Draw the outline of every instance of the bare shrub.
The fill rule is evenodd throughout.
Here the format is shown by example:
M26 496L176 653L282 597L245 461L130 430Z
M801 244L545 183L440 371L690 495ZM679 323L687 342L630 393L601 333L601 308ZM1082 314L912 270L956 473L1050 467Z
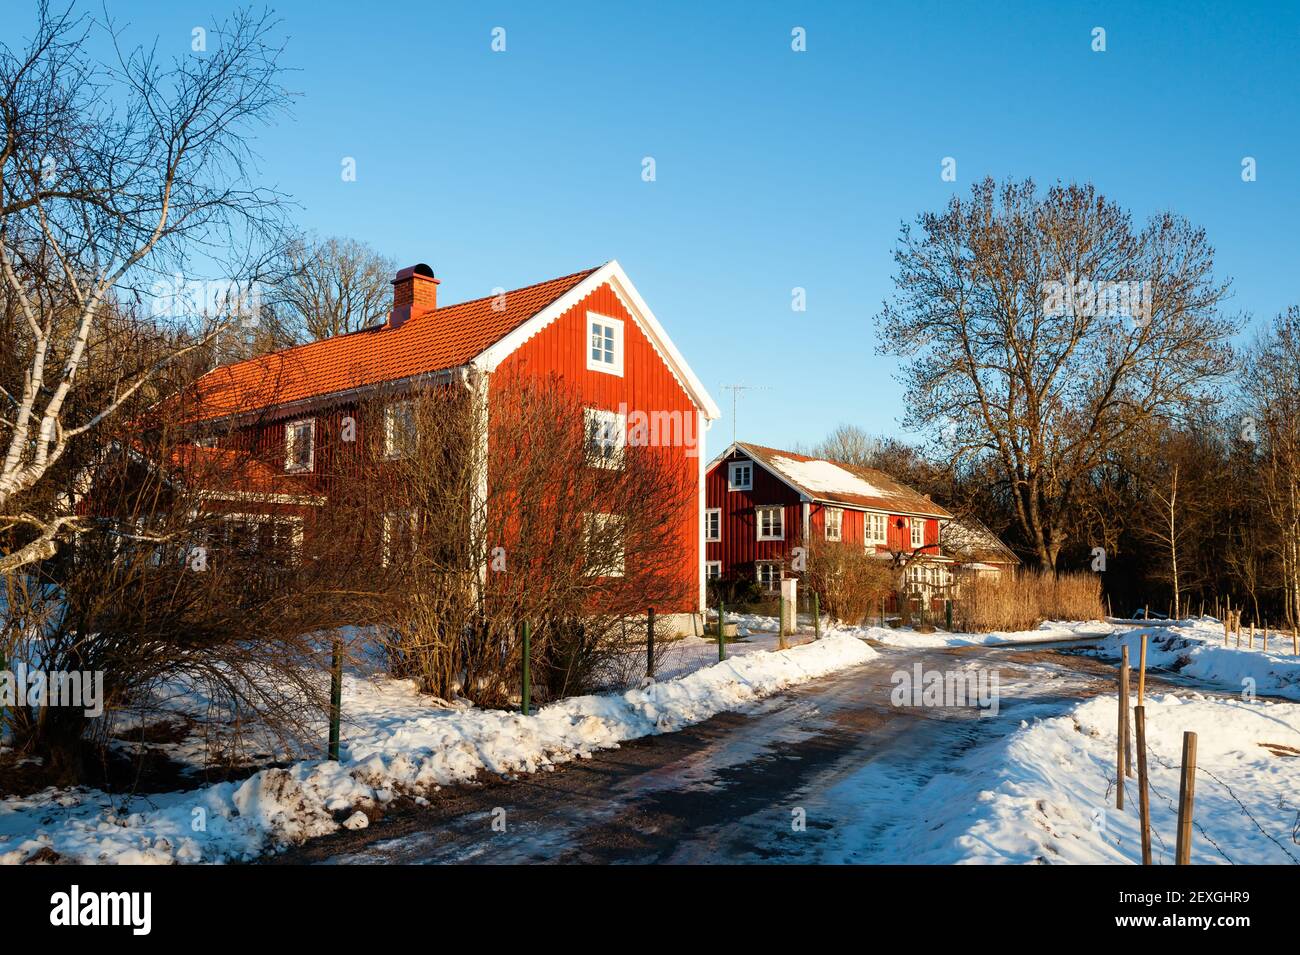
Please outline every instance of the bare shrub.
M624 637L626 619L641 619L648 607L671 608L688 600L692 581L681 573L679 549L664 540L679 511L693 505L694 488L670 448L627 445L594 457L581 402L561 379L500 378L491 382L471 380L435 387L366 410L364 420L388 422L372 434L385 476L368 489L376 526L385 526L381 562L396 588L381 617L395 635L391 649L395 671L416 679L424 690L446 698L464 696L479 704L499 706L518 698L522 656L521 623L531 624L531 671L538 698L553 699L602 687L630 649Z
M1030 630L1049 619L1070 620L1090 620L1104 618L1099 575L1086 572L1055 574L1026 569L1016 574L971 575L961 579L956 607L963 629L974 632Z
M814 542L808 553L808 570L805 580L806 586L819 595L820 610L833 620L856 625L868 618L895 587L894 572L889 562L867 554L860 544L819 540Z

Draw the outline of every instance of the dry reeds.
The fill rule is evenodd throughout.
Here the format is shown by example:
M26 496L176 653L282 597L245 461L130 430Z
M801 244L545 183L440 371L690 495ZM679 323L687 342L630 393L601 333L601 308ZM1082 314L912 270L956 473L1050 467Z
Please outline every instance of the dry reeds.
M958 618L965 629L975 632L1029 630L1050 619L1075 620L1101 619L1104 615L1100 578L1095 574L1084 572L1055 574L1032 570L1023 570L1013 575L973 575L961 580L957 603Z

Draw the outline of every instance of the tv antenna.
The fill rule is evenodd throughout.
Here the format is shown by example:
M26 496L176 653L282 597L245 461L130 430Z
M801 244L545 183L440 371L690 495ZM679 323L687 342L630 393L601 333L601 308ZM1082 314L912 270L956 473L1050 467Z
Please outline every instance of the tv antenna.
M740 384L721 385L721 390L731 392L732 397L733 413L732 417L733 427L733 444L735 444L737 439L737 406L740 393L749 391L772 390L770 386L756 386Z

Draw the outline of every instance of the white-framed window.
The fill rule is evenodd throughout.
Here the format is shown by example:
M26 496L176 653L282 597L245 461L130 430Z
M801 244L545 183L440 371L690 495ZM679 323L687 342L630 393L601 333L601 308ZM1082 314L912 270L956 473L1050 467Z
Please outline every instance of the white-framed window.
M587 572L590 576L607 577L623 577L625 572L625 546L624 542L625 520L621 515L602 513L585 514L588 547Z
M584 423L586 459L589 466L616 469L623 467L626 442L626 416L617 412L600 409L588 408L584 410Z
M712 508L705 511L705 540L712 542L720 541L721 519L721 508Z
M825 522L825 536L827 541L841 541L843 509L831 507L827 507L824 512Z
M384 408L384 456L389 459L396 459L408 457L415 452L417 428L415 417L415 403L411 400L402 400L389 403Z
M757 529L757 539L761 541L766 540L784 540L783 508L779 506L756 507Z
M887 543L888 515L877 513L867 513L865 517L865 541L867 545Z
M706 580L716 580L721 578L721 571L722 565L721 561L705 561L705 576Z
M779 589L782 576L781 562L772 561L758 561L756 565L756 579L765 591L773 592Z
M730 461L728 471L728 491L746 491L752 489L753 465L751 461Z
M224 544L243 556L259 555L269 564L284 566L296 566L300 563L303 543L304 520L301 516L280 514L273 515L238 513L223 514L222 537Z
M924 521L913 517L910 521L910 535L911 545L914 550L924 545Z
M285 470L292 473L309 472L314 469L314 453L315 419L303 419L285 424Z
M385 512L382 523L381 566L388 567L413 555L415 545L417 523L415 511L410 509Z
M589 312L587 323L587 369L622 376L624 368L623 351L623 324L621 320Z

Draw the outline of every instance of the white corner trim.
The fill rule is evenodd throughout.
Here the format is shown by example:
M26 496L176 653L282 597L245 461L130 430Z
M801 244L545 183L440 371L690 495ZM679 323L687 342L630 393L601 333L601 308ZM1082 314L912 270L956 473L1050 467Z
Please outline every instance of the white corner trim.
M494 371L511 354L550 324L582 301L601 285L608 283L684 389L709 421L717 419L721 416L720 410L701 382L688 365L618 262L612 259L513 331L486 349L473 359L473 364L489 372Z

